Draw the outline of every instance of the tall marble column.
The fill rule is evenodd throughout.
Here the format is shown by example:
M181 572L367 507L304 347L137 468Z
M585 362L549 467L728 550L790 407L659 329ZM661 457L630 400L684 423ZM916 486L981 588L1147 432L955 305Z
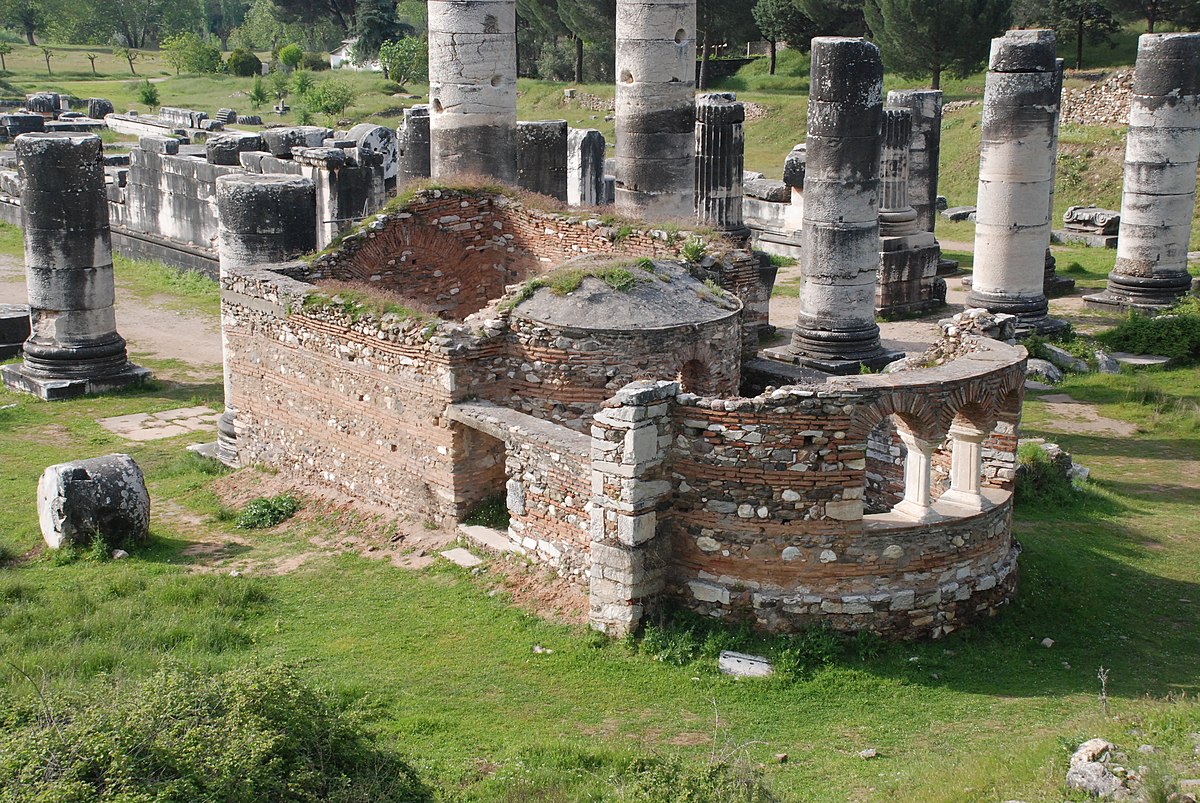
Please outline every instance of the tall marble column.
M18 136L15 144L21 188L21 209L31 333L23 346L24 362L0 368L5 386L51 400L104 392L144 382L151 374L128 361L125 340L117 333L114 309L115 292L109 218L100 138L92 134L32 133Z
M516 183L516 27L515 0L428 0L431 174L436 180L466 174L491 177L510 184Z
M696 0L616 0L616 173L615 202L618 213L641 219L690 219L694 218L695 168L695 74Z
M800 311L788 351L800 362L836 372L857 371L860 364L881 365L896 357L883 350L874 314L880 245L879 212L883 67L877 46L860 38L819 37L812 40L812 50L802 237Z
M316 241L316 193L314 183L308 178L282 174L229 174L217 178L217 202L219 222L219 242L218 249L222 287L226 285L230 271L240 268L285 262L314 249ZM222 335L225 411L218 422L217 458L229 465L237 466L236 389L232 381L231 352L228 331L235 322L229 318L222 304Z
M1139 309L1152 312L1167 309L1187 293L1192 281L1187 269L1187 254L1196 188L1197 163L1200 158L1200 33L1148 34L1140 36L1130 111L1117 257L1104 293L1084 297L1087 304L1099 308Z
M1054 31L1046 30L1015 30L993 40L983 105L972 288L967 301L969 306L1018 315L1018 331L1045 333L1065 328L1066 323L1047 317L1048 303L1044 292L1045 256L1050 234L1049 202L1053 182L1054 136L1058 106Z
M741 238L748 238L751 232L744 224L742 208L744 169L744 106L733 93L708 93L696 97L695 149L696 155L696 212L699 223Z

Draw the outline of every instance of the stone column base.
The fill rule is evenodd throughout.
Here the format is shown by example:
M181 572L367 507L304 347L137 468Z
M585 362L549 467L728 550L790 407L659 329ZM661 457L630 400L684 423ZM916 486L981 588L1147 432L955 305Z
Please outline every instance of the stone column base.
M43 375L29 371L24 363L0 367L0 377L5 385L13 390L30 393L46 401L53 401L106 393L128 387L141 385L151 377L151 371L129 363L120 370L90 377L57 378Z
M852 375L861 373L864 366L872 371L878 371L890 363L906 356L904 352L887 350L880 346L876 354L853 359L838 359L831 357L820 357L801 355L792 352L788 346L780 346L762 350L759 356L768 359L809 368L828 374L839 375Z

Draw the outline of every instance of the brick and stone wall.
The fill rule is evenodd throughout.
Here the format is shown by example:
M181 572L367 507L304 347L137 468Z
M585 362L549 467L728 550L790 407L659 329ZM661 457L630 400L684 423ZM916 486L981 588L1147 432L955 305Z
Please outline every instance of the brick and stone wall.
M684 245L695 236L705 244L706 255L700 263L724 289L737 295L747 309L743 322L743 354L755 352L760 328L767 324L769 295L758 276L759 260L753 253L732 247L724 239L627 224L623 222L533 208L516 199L488 190L421 189L398 210L379 216L360 230L344 238L336 249L315 259L310 280L364 281L392 289L431 307L444 317L461 320L503 295L504 287L583 255L680 258Z

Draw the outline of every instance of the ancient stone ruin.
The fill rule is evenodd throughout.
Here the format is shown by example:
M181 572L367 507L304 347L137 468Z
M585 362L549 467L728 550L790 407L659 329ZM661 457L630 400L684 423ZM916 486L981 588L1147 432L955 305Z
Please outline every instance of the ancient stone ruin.
M34 133L19 135L15 144L22 185L21 220L25 244L25 262L31 333L23 345L24 362L0 367L5 386L51 400L107 391L144 382L150 372L128 362L124 339L117 333L114 309L114 284L108 210L105 199L101 140L98 136L57 133Z
M1129 117L1117 259L1105 292L1084 297L1087 304L1098 308L1161 311L1175 304L1192 286L1187 267L1187 253L1196 186L1197 164L1200 159L1200 70L1200 33L1146 34L1140 37Z

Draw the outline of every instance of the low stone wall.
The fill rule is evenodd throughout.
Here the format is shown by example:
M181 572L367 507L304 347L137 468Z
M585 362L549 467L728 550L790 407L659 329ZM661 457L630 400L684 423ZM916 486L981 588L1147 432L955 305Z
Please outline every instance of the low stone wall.
M653 557L639 557L637 544L611 544L623 557L593 568L593 577L614 565L660 567L657 571L633 568L618 591L654 587L625 599L604 597L614 589L592 586L596 626L613 631L666 597L703 614L777 631L796 630L821 621L843 630L869 629L889 637L942 636L967 620L994 612L1014 592L1016 548L1011 539L1011 478L1004 475L1017 446L1008 439L1019 415L1025 356L1023 350L994 341L973 341L966 352L940 366L889 374L834 378L819 387L787 386L752 399L701 398L668 383L650 383L658 394L653 401L615 403L648 383L632 384L606 404L593 431L594 508L614 513L592 536L607 544L608 529L652 500L653 526L642 540L653 545ZM935 500L921 521L896 511L864 516L869 433L880 433L876 453L891 440L896 422L934 447L934 477L940 453L949 464L948 429L968 424L990 433L981 467L983 512ZM617 421L636 422L625 426L658 427L643 451L624 439L617 468L600 454L614 442L610 431ZM888 453L887 491L904 494L902 456Z
M1117 72L1101 81L1083 89L1067 89L1062 93L1060 122L1081 125L1116 126L1127 126L1133 89L1134 74L1131 70Z

